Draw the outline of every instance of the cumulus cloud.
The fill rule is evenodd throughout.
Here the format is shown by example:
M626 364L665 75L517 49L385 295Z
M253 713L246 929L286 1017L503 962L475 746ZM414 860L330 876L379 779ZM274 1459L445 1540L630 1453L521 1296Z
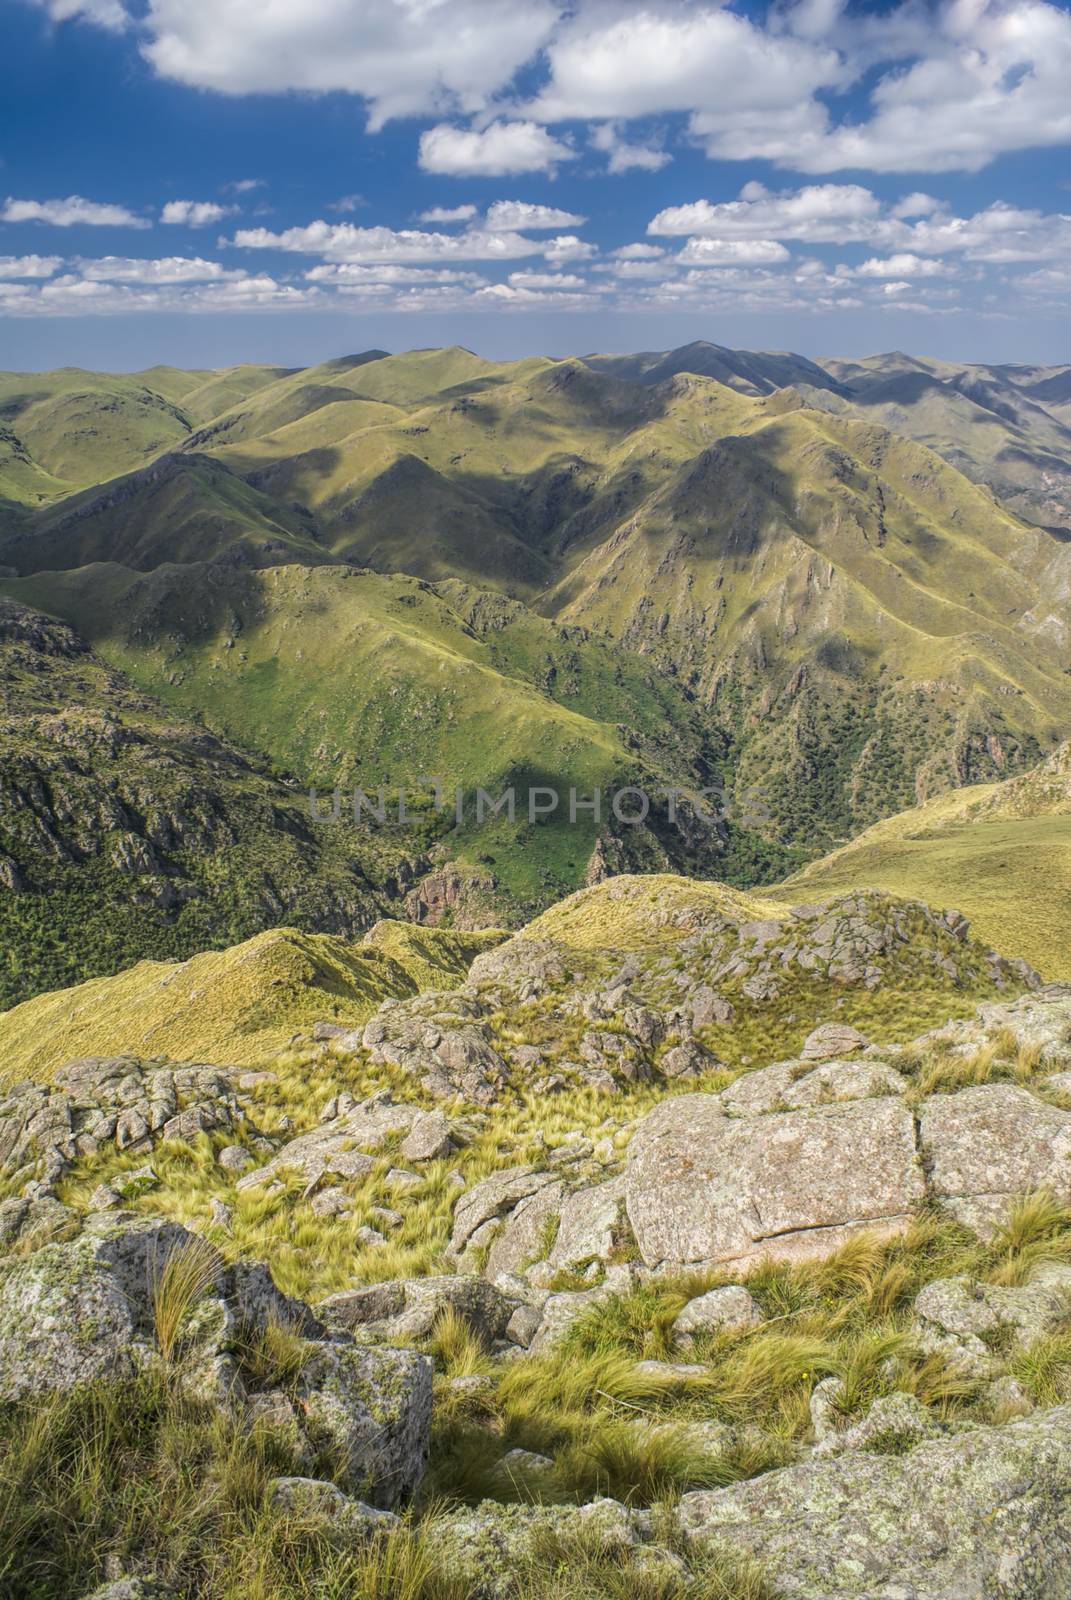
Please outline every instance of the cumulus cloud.
M692 238L682 249L677 258L682 265L699 266L715 266L739 264L771 265L786 262L789 258L789 251L777 241L764 239L748 239L738 240L714 238Z
M592 140L608 156L609 171L657 170L666 153L621 131L635 119L675 114L687 117L690 135L714 160L767 160L803 173L977 171L1002 153L1071 143L1071 9L1056 0L901 0L881 8L835 0L786 0L751 18L715 0L502 0L273 0L269 6L242 0L149 0L135 8L142 53L161 76L225 94L340 91L364 98L373 130L395 116L439 118L425 145L427 171L486 174L550 170L569 153L546 129L573 119L593 123ZM76 18L116 30L129 22L121 0L37 0L56 21ZM539 60L547 65L544 86L509 113L520 120L464 129L443 119L502 115L511 85Z
M57 226L89 225L94 226L119 226L142 229L151 226L150 222L136 215L123 206L115 204L95 202L75 194L61 199L37 200L8 197L0 213L0 220L13 223L18 222L37 221Z
M230 207L225 207L212 201L174 200L168 202L163 206L160 216L161 223L172 225L184 225L192 227L200 227L219 222L234 209Z
M579 226L586 222L587 218L559 208L515 200L495 201L487 210L485 221L488 228L493 231L529 230L536 231Z
M373 130L394 117L473 111L483 107L544 44L558 18L559 6L551 0L433 0L276 0L270 5L250 5L247 0L148 0L143 53L160 75L197 87L233 94L299 91L355 93L367 101Z
M276 232L261 228L237 230L232 243L240 249L270 249L320 256L329 261L367 263L384 262L411 263L476 260L505 261L544 253L548 246L515 233L471 229L457 235L411 229L397 230L381 226L362 228L349 223L329 223L319 219L307 225Z
M755 181L744 186L737 200L715 204L705 200L664 209L652 219L647 231L657 236L689 235L716 239L745 238L786 238L804 241L840 243L855 237L866 239L872 236L872 225L881 213L881 203L871 191L859 185L810 185L795 191L771 192Z
M155 284L171 284L242 279L244 275L240 270L228 271L220 263L199 258L170 257L149 259L109 256L100 258L78 261L77 265L82 279L93 282L101 282Z
M0 256L0 279L7 280L47 278L55 274L63 263L61 257L31 254L22 256Z
M482 129L464 129L441 123L421 135L419 146L419 165L427 172L456 176L506 176L532 172L553 173L561 162L573 159L575 152L534 121L496 121Z
M453 207L434 207L421 213L418 220L425 223L440 224L460 223L470 221L476 217L478 209L474 204L463 204Z
M907 251L885 258L868 258L855 268L843 267L837 269L841 275L853 274L865 278L887 279L929 277L946 273L950 268L940 259L924 259Z
M633 170L658 171L671 161L671 155L655 144L630 142L622 135L620 123L603 123L593 129L590 138L592 147L607 155L607 171L613 175L620 175Z

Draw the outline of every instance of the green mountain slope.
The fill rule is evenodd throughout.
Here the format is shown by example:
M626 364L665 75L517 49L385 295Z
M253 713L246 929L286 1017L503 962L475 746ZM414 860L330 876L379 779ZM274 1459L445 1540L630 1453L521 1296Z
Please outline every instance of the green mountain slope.
M1071 398L1071 382L1066 369L1033 369L952 364L894 353L861 361L827 361L822 364L838 380L846 407L931 447L974 482L986 484L1018 515L1044 526L1071 527L1071 415L1061 415L1058 400ZM839 397L826 395L818 402L836 407Z
M976 935L1009 954L1023 957L1049 979L1071 979L1071 744L1065 743L1033 771L1001 783L971 786L944 795L874 825L844 847L815 862L766 893L784 903L871 887L922 900L942 909L956 908L969 917Z
M68 619L141 687L322 786L366 774L391 786L433 772L450 784L544 783L553 772L563 790L636 778L694 788L723 774L748 827L721 857L722 876L761 882L890 814L945 789L1006 775L1041 760L1071 725L1071 544L1009 512L982 481L1013 435L1056 458L1063 369L954 369L901 357L821 365L787 354L737 352L702 343L659 355L490 363L462 349L364 353L299 371L263 368L99 380L103 420L116 396L148 395L183 435L128 472L3 519L0 560L20 573L9 592ZM727 839L669 838L661 824L625 843L596 828L566 832L546 832L454 838L461 863L497 877L517 912L608 868L713 866L709 852ZM94 394L91 374L45 374L19 417L70 393ZM950 461L958 428L978 439L961 472ZM18 465L25 500L44 461L31 452ZM904 436L923 420L940 454Z
M359 832L344 821L316 826L300 791L272 776L265 763L222 741L202 725L175 715L93 654L70 628L10 600L0 600L0 987L0 1007L46 988L114 971L141 957L180 959L209 946L228 944L282 921L351 936L375 921L413 879L403 842Z

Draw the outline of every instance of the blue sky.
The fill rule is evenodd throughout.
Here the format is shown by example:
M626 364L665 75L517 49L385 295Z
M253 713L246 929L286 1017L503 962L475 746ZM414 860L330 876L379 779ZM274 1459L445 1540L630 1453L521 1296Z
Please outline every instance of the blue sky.
M1071 361L1071 8L1044 0L915 0L863 5L817 0L744 7L689 0L82 0L0 0L0 367L219 365L236 360L310 361L346 351L460 342L489 355L667 347L693 339L844 355L898 347L959 359Z

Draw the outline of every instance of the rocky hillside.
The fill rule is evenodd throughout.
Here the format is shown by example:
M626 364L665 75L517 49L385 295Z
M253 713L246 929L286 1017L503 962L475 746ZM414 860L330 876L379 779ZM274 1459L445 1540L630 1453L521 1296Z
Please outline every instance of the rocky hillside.
M369 927L389 905L399 906L421 864L388 840L377 841L345 824L316 827L301 791L273 774L268 764L163 706L105 663L66 625L12 601L1 600L0 622L0 917L5 955L0 974L0 1006L92 974L114 972L140 956L181 959L210 945L225 945L284 920L349 936Z
M571 897L507 940L380 924L360 944L269 933L234 951L125 975L126 990L32 1002L10 1014L0 1115L0 1497L0 1573L14 1600L51 1592L107 1600L222 1600L255 1565L261 1594L354 1593L376 1600L614 1600L627 1590L665 1600L861 1600L908 1591L924 1600L1046 1600L1069 1585L1071 1338L1071 992L974 941L963 918L873 892L793 907L678 878L618 878Z

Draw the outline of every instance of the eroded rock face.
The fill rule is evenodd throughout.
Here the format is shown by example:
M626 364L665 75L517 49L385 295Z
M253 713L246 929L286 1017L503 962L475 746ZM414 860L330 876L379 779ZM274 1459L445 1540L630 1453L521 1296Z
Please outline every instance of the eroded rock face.
M91 1380L123 1380L144 1367L152 1357L152 1288L170 1256L191 1237L178 1224L157 1220L137 1223L96 1216L75 1241L46 1245L11 1264L0 1278L0 1397L13 1401L45 1392L65 1393Z
M721 1104L732 1115L756 1115L777 1111L801 1109L821 1104L903 1094L909 1085L899 1072L879 1061L825 1061L819 1064L802 1060L785 1062L744 1074L720 1094Z
M493 1102L506 1079L506 1063L490 1043L482 1005L467 994L428 992L410 1000L385 1003L366 1025L361 1039L373 1062L388 1061L415 1077L429 1094L441 1099L460 1097L479 1106Z
M644 1119L630 1144L625 1186L626 1209L644 1264L748 1262L764 1255L788 1259L825 1253L859 1230L897 1231L925 1193L916 1155L913 1116L899 1100L883 1098L747 1119L729 1119L716 1096L686 1095L664 1102Z
M776 1592L787 1600L1050 1600L1071 1593L1071 1408L1066 1406L999 1428L986 1428L920 1445L905 1456L876 1455L858 1451L789 1467L724 1490L685 1494L678 1513L683 1530L699 1543L752 1554L763 1562Z
M43 1161L46 1181L54 1183L73 1162L108 1147L121 1151L148 1152L160 1139L192 1139L200 1132L236 1126L244 1119L233 1073L215 1066L154 1061L124 1056L84 1058L70 1062L55 1073L53 1085L22 1083L11 1088L0 1102L0 1166L14 1169Z

